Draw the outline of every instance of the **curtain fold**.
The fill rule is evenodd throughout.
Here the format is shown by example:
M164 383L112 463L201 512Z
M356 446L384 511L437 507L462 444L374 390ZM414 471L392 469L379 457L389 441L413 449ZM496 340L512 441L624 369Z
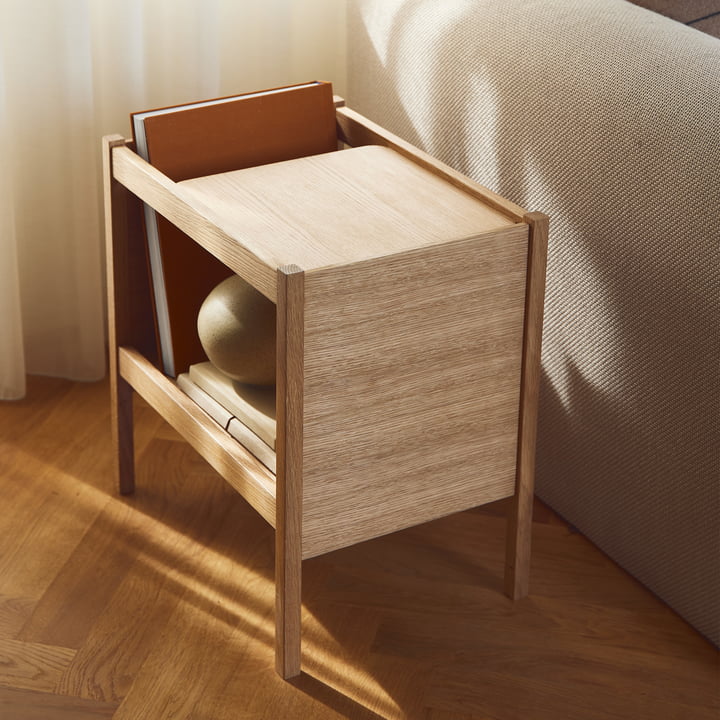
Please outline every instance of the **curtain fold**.
M0 156L3 160L0 164L0 399L15 399L23 396L25 392L24 351L19 295L19 281L15 232L13 191L11 177L10 149L5 126L5 91L3 59L0 55Z
M315 79L330 79L340 93L344 88L344 4L333 0L267 0L261 4L241 0L19 0L0 0L0 248L0 400L23 397L26 373L58 376L78 380L97 380L105 374L105 317L100 136L115 132L130 134L129 115L131 111Z

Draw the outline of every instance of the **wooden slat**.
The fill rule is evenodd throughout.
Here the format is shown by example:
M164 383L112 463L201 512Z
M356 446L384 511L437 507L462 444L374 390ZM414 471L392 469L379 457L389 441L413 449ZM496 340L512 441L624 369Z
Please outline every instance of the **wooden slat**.
M540 372L540 363L549 223L547 215L535 212L525 216L530 228L528 252L528 264L519 422L517 470L515 495L510 509L507 536L505 587L506 594L514 600L528 595L529 585L532 515Z
M271 300L276 301L276 267L269 261L246 247L240 238L225 231L226 219L185 192L182 186L173 182L127 147L114 147L113 152L113 170L115 178L137 196L167 218L236 273L245 279Z
M145 400L196 449L223 478L229 482L274 528L275 524L275 476L210 418L171 381L132 348L119 348L119 372Z
M301 592L302 524L303 448L303 418L304 274L299 268L291 267L278 270L277 353L277 397L278 449L276 552L276 628L275 639L277 672L285 679L299 675L301 666Z
M471 180L457 171L358 113L346 107L339 107L336 111L339 139L354 147L371 144L385 146L391 148L459 188L467 192L472 196L482 200L490 206L503 213L515 222L521 222L525 214L525 210L489 189Z

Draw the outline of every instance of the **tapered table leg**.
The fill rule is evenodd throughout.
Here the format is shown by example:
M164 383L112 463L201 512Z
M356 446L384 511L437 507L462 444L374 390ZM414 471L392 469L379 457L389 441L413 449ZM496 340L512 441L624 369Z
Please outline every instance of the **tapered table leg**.
M276 670L285 679L299 675L301 667L301 568L302 562L303 424L304 274L297 268L292 266L278 269L277 325L277 430L278 456L276 506Z

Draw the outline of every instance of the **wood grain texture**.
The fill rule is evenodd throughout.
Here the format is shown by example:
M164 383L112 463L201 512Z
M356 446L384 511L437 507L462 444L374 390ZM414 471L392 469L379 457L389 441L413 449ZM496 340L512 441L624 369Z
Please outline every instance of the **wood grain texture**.
M0 664L0 686L42 691L53 691L60 677L75 656L75 651L65 648L4 639L0 638L0 656L3 660Z
M0 522L0 634L3 667L19 666L39 649L45 658L70 657L60 642L71 643L74 656L57 687L40 692L0 685L0 718L7 720L196 720L380 720L547 720L561 718L600 720L716 720L719 711L718 652L656 598L539 502L533 512L533 596L512 604L502 592L506 501L467 511L303 562L303 673L290 684L276 674L273 661L273 529L139 397L135 409L137 493L120 499L110 481L112 461L108 383L88 384L30 376L26 400L0 404L0 490L4 502ZM36 679L48 688L50 671ZM22 619L33 615L18 638Z
M211 208L205 206L195 198L189 196L181 184L176 184L145 161L127 147L114 147L113 152L113 167L114 177L140 199L149 204L183 231L271 300L276 301L276 267L263 257L261 247L259 256L242 243L242 238L248 235L234 236L224 230L225 220Z
M277 267L293 264L307 271L328 266L352 263L478 234L515 224L506 215L400 154L386 147L368 146L184 181L179 184L187 194L216 211L227 231L260 253L261 247L266 260Z
M210 418L172 382L134 350L122 347L119 352L119 372L140 395L192 445L271 525L275 525L275 476L247 450L230 436Z
M404 527L511 495L514 489L527 252L527 225L516 225L483 236L340 268L306 273L303 534L303 557L310 557Z
M541 367L541 349L549 224L548 217L540 213L529 213L525 216L529 226L528 262L519 419L516 488L510 512L507 536L505 591L514 600L529 594L529 583L531 542L531 519L534 482L538 407Z
M348 107L341 107L336 110L339 139L351 146L356 147L368 145L377 145L391 148L451 184L477 198L515 222L521 222L525 213L523 209L500 195L473 181L449 166L409 143Z
M276 590L275 629L276 670L284 678L296 677L301 671L301 608L303 461L303 434L304 274L297 266L278 270L277 347L277 392L278 454L275 578Z

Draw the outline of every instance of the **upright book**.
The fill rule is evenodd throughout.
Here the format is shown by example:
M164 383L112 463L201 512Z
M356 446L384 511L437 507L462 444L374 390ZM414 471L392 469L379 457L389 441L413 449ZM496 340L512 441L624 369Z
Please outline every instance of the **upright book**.
M337 150L334 103L331 83L312 82L252 93L135 113L130 116L137 153L175 182L192 178ZM192 364L206 359L197 335L196 320L200 306L209 292L231 273L226 267L176 227L145 205L145 221L160 354L164 372L173 377L187 370Z

